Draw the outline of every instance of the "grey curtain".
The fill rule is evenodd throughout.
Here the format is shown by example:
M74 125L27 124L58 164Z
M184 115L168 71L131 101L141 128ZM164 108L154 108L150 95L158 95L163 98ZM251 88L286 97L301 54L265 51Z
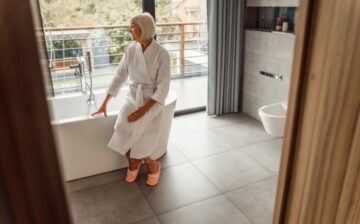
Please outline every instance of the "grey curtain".
M243 32L243 18L244 0L207 0L208 22L208 107L208 115L219 115L234 112L239 112L241 103L242 69Z

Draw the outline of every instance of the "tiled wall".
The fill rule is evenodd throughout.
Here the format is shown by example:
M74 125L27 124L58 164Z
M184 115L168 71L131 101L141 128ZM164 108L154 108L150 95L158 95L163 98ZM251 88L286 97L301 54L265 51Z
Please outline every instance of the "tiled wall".
M287 101L289 89L294 47L295 35L287 33L269 32L246 30L245 33L244 71L243 88L243 98L242 109L244 113L256 119L260 120L258 113L258 108L264 105L285 101ZM260 75L260 71L263 71L280 75L282 75L283 80L278 80L266 76Z
M297 7L299 3L299 0L247 0L246 2L246 6L249 7Z

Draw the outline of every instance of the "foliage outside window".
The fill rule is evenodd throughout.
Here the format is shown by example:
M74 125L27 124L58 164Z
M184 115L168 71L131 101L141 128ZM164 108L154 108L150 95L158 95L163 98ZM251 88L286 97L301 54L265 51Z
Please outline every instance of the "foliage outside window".
M105 88L108 84L114 74L114 70L124 53L125 48L132 42L129 30L129 21L132 16L142 13L142 0L106 0L102 1L88 0L84 1L62 0L39 0L45 34L46 44L50 63L51 75L53 86L55 91L55 95L70 92L78 92L81 90L79 84L80 82L79 77L70 66L83 60L92 67L85 69L85 72L92 70L93 83L95 88ZM179 69L180 57L184 57L184 53L182 54L170 48L179 48L179 43L180 33L185 31L185 38L192 39L199 38L199 25L187 25L182 31L179 25L164 25L164 23L171 23L200 21L199 17L201 4L206 0L177 1L179 0L155 0L156 4L156 22L163 25L157 26L157 40L161 42L166 48L170 49L172 67L171 71L173 75L177 75L182 74L187 71L193 72L198 70L203 72L207 72L207 66L204 70L203 65L197 65L189 60L181 63L192 67L185 69ZM202 43L195 43L199 46L205 45ZM191 8L191 14L187 13ZM190 46L188 47L193 48L194 43ZM78 59L82 57L86 59Z

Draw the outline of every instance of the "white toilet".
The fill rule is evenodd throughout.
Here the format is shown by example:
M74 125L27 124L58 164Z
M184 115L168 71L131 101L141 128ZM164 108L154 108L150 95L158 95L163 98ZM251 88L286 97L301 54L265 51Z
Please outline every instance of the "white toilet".
M280 102L282 103L277 103L263 106L259 108L258 112L266 132L270 135L272 136L279 137L283 137L286 118L287 106L287 102Z

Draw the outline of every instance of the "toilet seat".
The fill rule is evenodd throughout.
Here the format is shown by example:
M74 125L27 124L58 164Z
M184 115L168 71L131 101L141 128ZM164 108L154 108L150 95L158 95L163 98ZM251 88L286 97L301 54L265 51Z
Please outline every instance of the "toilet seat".
M287 108L287 103L285 102L279 102L281 103L277 103L263 106L259 108L258 112L261 120L265 129L265 130L269 135L277 137L283 137L286 118Z

